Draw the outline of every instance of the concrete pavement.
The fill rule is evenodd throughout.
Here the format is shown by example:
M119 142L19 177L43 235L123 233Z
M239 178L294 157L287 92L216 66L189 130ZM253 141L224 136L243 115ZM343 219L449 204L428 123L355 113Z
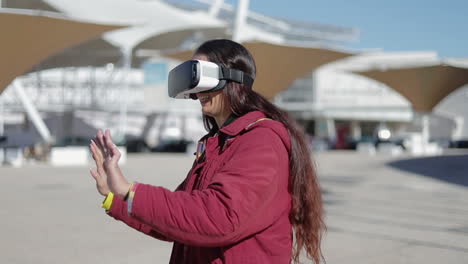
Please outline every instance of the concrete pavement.
M454 175L458 179L468 176L468 156L458 155L448 161L457 159L459 163L440 163L437 176L430 173L435 160L419 161L416 169L422 166L423 170L417 170L400 162L412 162L411 158L400 157L396 159L386 156L368 156L351 152L326 152L315 155L326 206L328 231L322 245L327 263L452 263L457 264L468 263L468 188L463 181L448 180L441 174ZM19 169L4 167L0 168L2 205L0 209L0 263L167 263L170 254L171 244L147 237L108 217L99 206L103 199L97 193L87 167L57 168L40 165L29 165ZM166 187L173 189L183 180L192 162L192 157L174 154L129 155L124 171L130 179Z

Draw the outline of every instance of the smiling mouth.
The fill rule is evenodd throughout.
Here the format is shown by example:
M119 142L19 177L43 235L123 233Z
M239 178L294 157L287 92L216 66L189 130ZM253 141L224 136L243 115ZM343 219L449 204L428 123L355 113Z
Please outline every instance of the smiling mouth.
M198 100L199 100L201 104L205 104L206 103L210 100L209 96L198 96Z

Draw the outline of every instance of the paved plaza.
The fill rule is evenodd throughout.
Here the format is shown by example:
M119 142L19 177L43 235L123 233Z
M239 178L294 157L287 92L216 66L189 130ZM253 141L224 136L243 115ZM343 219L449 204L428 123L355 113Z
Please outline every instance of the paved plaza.
M468 154L454 153L448 156L419 158L380 156L369 156L352 152L324 152L315 154L316 161L326 206L326 221L328 229L323 245L325 258L329 264L370 263L390 263L459 264L468 263ZM0 167L0 176L2 180L0 216L0 263L12 264L35 263L167 263L172 244L153 239L135 231L107 216L100 207L102 197L97 194L93 181L86 167L55 168L43 165L27 165L22 168ZM123 170L131 180L163 186L173 189L185 176L194 158L181 154L137 154L129 156Z

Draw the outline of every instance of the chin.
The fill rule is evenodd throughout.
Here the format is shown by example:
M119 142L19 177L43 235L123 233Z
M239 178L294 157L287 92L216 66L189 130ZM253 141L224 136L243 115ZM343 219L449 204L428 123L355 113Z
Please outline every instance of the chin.
M211 113L203 112L203 114L210 117L214 117Z
M203 115L209 116L213 116L212 115L209 110L206 110L202 108L202 111Z

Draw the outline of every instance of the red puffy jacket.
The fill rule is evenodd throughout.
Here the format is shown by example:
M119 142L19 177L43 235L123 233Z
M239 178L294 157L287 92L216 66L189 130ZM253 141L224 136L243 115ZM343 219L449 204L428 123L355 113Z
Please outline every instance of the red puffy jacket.
M264 119L265 115L261 112L256 111L240 117L230 124L220 129L217 135L207 138L205 154L195 162L186 179L175 192L163 188L143 184L139 184L134 197L131 216L128 215L126 202L115 196L112 207L108 213L115 218L144 233L156 238L174 242L170 263L290 263L292 251L292 227L288 217L291 207L291 197L288 191L290 139L287 130L280 122Z

